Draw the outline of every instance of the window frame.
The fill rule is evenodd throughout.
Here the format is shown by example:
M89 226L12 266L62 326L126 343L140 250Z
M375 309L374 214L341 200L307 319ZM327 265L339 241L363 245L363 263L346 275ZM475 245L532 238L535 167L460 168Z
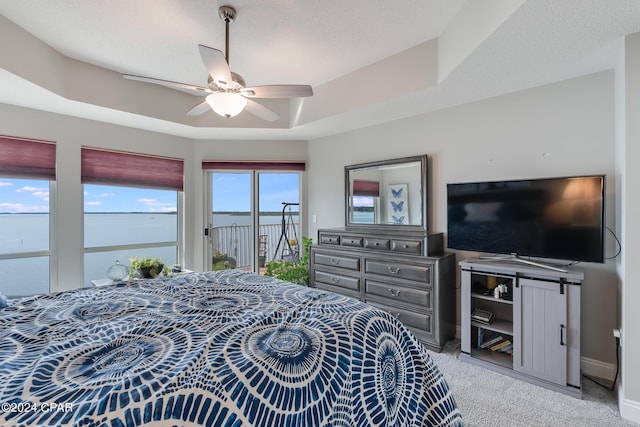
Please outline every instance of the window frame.
M184 215L185 206L184 201L184 159L135 152L114 150L87 146L81 146L81 174L83 214L82 219L83 249L83 286L90 286L88 282L94 279L86 277L85 264L86 254L120 251L127 251L163 247L176 247L176 263L184 264L185 251L184 242L185 238ZM84 242L85 226L85 185L97 185L156 190L176 191L176 240L174 241L86 247Z
M298 178L298 196L299 202L298 211L300 236L300 245L304 229L302 221L304 211L306 207L303 201L303 187L305 167L304 162L232 162L202 161L204 183L203 188L205 194L203 199L204 227L204 266L210 265L214 250L211 240L213 234L212 231L214 226L213 221L213 175L218 173L241 174L250 174L250 207L251 215L250 224L253 236L252 251L252 271L259 272L258 262L259 258L260 196L260 174L296 174ZM245 169L241 167L252 167L252 169Z
M48 182L49 190L48 210L49 220L48 230L49 234L48 249L36 251L0 254L0 260L9 260L33 258L48 257L48 293L58 289L57 272L57 162L57 146L56 142L0 134L0 174L1 178L32 180Z
M52 293L52 289L57 289L57 258L56 254L57 242L57 182L54 180L48 180L41 178L31 178L27 176L23 176L18 178L14 176L9 176L0 174L0 179L19 179L40 180L44 182L48 182L49 188L49 223L48 227L49 235L49 241L48 250L44 250L24 252L20 252L4 253L0 254L0 261L33 258L48 257L48 293ZM18 298L32 295L7 295L12 298Z
M176 211L177 219L176 241L169 241L146 243L137 243L117 245L94 246L86 247L83 239L83 284L85 288L91 285L85 282L86 278L84 273L85 267L85 258L86 254L133 250L175 246L176 250L176 260L178 264L184 265L185 256L184 237L185 232L184 227L184 191L174 190L165 190L168 191L176 191ZM84 209L85 203L85 185L109 185L107 184L98 184L86 183L82 185L82 204L83 208L82 223L82 232L84 237L85 231L85 225L84 220L86 213ZM152 188L138 186L116 185L119 187L127 188L154 189ZM101 279L101 277L97 277L89 280L97 279Z

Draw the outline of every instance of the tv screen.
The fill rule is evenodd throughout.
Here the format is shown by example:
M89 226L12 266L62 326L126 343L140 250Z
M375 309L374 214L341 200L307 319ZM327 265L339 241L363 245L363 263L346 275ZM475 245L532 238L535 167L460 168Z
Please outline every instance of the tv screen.
M478 252L590 262L604 262L604 175L589 176L447 184L447 236L448 248Z

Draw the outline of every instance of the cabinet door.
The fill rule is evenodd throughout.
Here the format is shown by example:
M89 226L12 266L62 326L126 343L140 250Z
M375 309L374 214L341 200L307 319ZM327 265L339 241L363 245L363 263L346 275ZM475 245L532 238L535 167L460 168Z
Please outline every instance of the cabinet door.
M560 282L555 282L527 279L520 279L514 293L514 352L513 369L546 380L562 385L567 385L567 313L566 290L561 290Z

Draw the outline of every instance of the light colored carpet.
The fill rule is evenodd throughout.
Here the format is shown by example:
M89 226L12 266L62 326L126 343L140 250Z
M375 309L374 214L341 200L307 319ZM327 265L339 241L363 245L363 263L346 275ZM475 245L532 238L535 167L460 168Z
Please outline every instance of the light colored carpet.
M497 427L556 426L560 427L575 426L592 426L596 427L611 426L639 426L637 424L624 420L620 417L614 392L608 390L583 377L583 396L582 400L521 381L459 360L459 341L450 341L442 353L429 352L443 373L452 391L463 417L466 426Z

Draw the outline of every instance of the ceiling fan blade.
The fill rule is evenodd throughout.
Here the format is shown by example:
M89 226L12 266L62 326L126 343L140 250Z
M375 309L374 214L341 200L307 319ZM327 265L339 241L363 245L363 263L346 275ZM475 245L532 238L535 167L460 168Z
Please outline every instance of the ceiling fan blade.
M250 99L247 99L247 104L244 110L254 115L267 121L276 121L280 116L268 108Z
M224 55L221 51L213 48L202 45L198 45L201 57L210 75L217 84L225 87L232 83L232 79L231 72Z
M212 91L209 89L204 87L188 84L183 83L140 76L135 75L123 74L123 77L130 80L134 80L143 82L156 84L171 88L180 90L198 96L204 96Z
M303 97L313 96L312 86L306 85L265 85L263 86L256 86L244 88L241 91L242 95L249 98L280 98Z
M186 115L191 116L198 116L206 112L211 110L211 108L207 102L206 103L206 100L196 105L188 111L187 111Z

